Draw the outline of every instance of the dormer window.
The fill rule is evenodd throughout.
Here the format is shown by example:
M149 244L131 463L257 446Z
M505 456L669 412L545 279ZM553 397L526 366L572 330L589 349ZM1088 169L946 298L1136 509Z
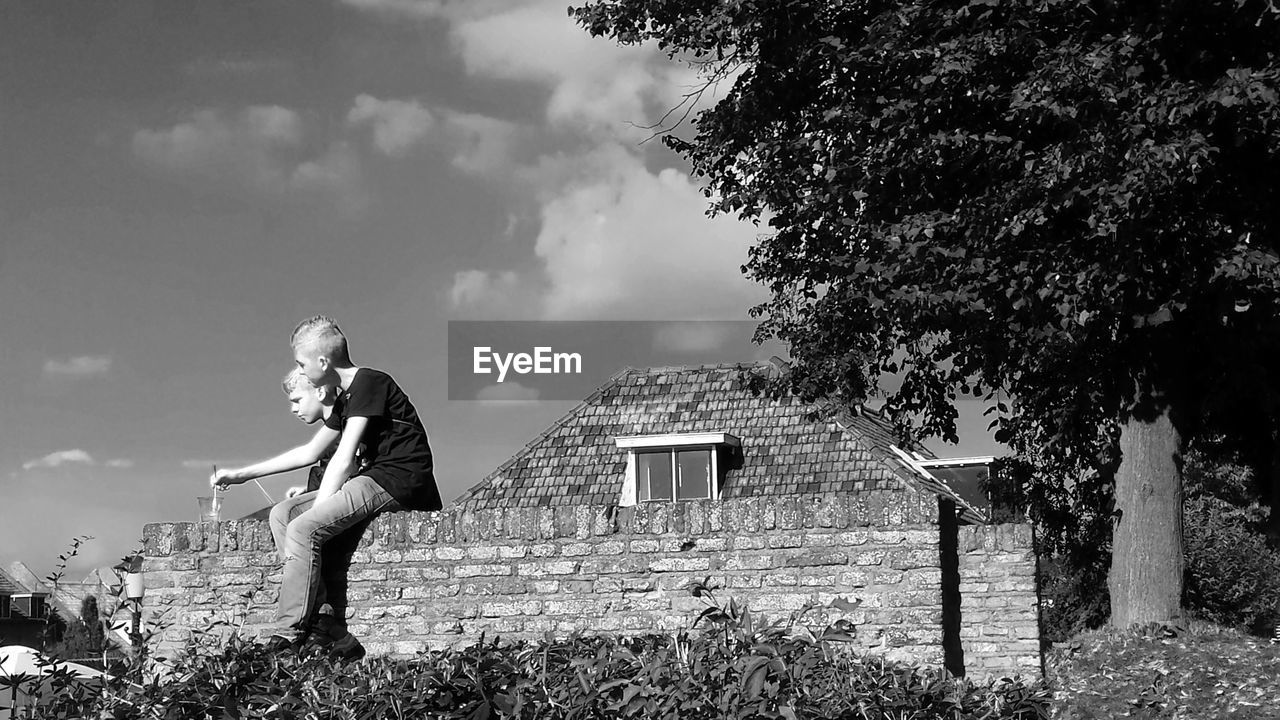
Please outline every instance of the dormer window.
M687 500L718 499L730 456L741 444L739 439L726 433L713 432L621 437L616 438L617 447L628 451L627 469L620 498L620 505L628 506L643 502L675 502Z
M47 613L46 601L43 594L25 593L12 595L10 610L11 617L15 611L25 618L34 620L45 618Z

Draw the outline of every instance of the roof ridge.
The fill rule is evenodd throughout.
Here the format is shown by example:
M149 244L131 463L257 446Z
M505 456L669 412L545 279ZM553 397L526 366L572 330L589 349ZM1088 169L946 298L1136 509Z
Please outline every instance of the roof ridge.
M634 372L644 374L656 374L666 372L689 372L711 370L756 369L767 369L767 364L755 362L723 362L721 363L714 363L660 366L634 367L628 368Z

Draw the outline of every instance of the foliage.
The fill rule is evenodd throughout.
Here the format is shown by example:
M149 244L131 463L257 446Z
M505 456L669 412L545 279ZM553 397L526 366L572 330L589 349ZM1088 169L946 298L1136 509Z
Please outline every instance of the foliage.
M59 640L55 643L46 646L46 653L59 658L75 659L80 662L92 657L100 657L114 646L108 637L109 621L100 616L97 598L89 594L81 601L80 616L70 621L64 621L65 627Z
M1183 604L1199 616L1223 625L1269 634L1280 618L1280 553L1269 546L1265 532L1271 511L1261 505L1250 468L1229 460L1212 462L1202 453L1189 453L1186 466L1187 485L1184 509L1187 573Z
M586 29L627 43L648 40L710 69L728 65L740 70L726 98L697 116L695 139L666 138L706 181L713 211L766 220L772 231L754 251L746 270L775 294L762 308L764 332L787 340L797 361L787 381L814 399L834 391L853 403L874 392L880 372L902 374L888 406L919 416L923 432L952 436L956 391L988 396L1005 439L1023 415L1051 429L1059 444L1119 413L1140 381L1168 394L1223 371L1212 359L1230 356L1233 370L1267 374L1258 330L1272 330L1279 283L1275 203L1280 107L1277 17L1265 2L1224 0L1146 5L1030 0L1018 2L702 2L603 0L573 11ZM1184 351L1193 338L1199 351L1189 364Z
M1194 718L1198 720L1259 720L1276 717L1275 696L1276 678L1280 673L1280 648L1237 632L1194 621L1184 632L1156 626L1128 632L1102 631L1088 633L1052 651L1047 659L1048 675L1055 692L1054 717L1064 720L1091 720L1097 718Z
M1108 621L1110 609L1106 582L1107 566L1105 561L1096 561L1091 564L1077 565L1065 556L1050 556L1041 559L1040 572L1042 612L1041 617L1042 644L1057 643L1066 641L1082 632L1100 627Z
M1186 546L1186 576L1183 604L1193 615L1222 625L1269 635L1280 616L1280 554L1269 545L1265 532L1272 511L1262 505L1254 472L1216 438L1194 444L1184 456L1184 531ZM1057 526L1046 528L1046 521L1056 519L1041 513L1037 537L1041 544L1041 595L1046 600L1043 621L1044 640L1061 643L1083 630L1097 628L1107 620L1106 561L1110 539L1107 524L1097 523L1087 515L1074 524L1068 512L1062 515Z
M1280 342L1280 208L1274 201L1280 168L1280 14L1269 0L1181 0L1163 3L958 0L742 0L596 0L572 11L584 29L628 43L650 41L701 68L708 79L734 78L722 100L695 116L693 137L664 136L705 182L712 213L734 214L769 226L743 270L771 290L772 299L756 308L762 336L787 343L793 362L767 389L853 404L878 393L885 375L898 379L885 404L907 435L955 438L956 400L967 395L986 399L998 440L1008 441L1054 496L1073 481L1077 496L1105 523L1118 478L1125 487L1135 475L1115 454L1113 429L1169 413L1179 437L1191 439L1213 424L1248 416L1253 444L1271 446L1280 407L1274 358ZM1168 511L1154 526L1176 539Z
M947 678L938 671L895 664L873 657L859 658L842 647L854 629L844 622L816 631L799 622L813 608L804 608L788 622L764 623L735 602L717 603L705 583L693 588L708 604L694 628L672 634L627 638L574 636L567 639L505 644L484 638L466 649L426 652L410 660L378 658L340 665L318 656L273 655L235 635L195 637L187 653L171 663L164 675L135 686L114 679L104 692L71 697L69 690L47 698L40 717L184 718L468 718L759 718L837 717L860 718L1046 718L1049 696L1042 687L1004 679L985 686Z
M1239 512L1219 501L1197 497L1187 503L1185 523L1187 578L1184 594L1184 605L1201 617L1225 625L1269 633L1280 619L1280 554L1268 546L1265 536L1242 519Z

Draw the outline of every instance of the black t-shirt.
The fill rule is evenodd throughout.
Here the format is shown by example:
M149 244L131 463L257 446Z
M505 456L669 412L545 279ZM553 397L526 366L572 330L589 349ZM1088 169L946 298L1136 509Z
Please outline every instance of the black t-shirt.
M349 417L364 417L369 419L361 439L365 449L364 468L358 472L373 479L407 509L422 510L440 510L442 505L433 472L433 458L425 430L412 403L393 378L381 371L369 368L359 368L349 387L343 392L325 424L329 428L342 431Z
M309 469L306 491L311 493L319 490L326 467L337 449L338 442L334 441L323 453L315 465ZM356 448L356 457L357 471L352 475L361 474L368 465L366 444L363 440ZM337 398L330 414L341 416L343 403L341 398ZM340 421L345 428L345 420L340 420Z

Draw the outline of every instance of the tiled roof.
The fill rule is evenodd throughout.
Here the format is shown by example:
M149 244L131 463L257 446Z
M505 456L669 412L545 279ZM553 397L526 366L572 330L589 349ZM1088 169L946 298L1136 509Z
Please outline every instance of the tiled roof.
M831 420L816 421L805 418L812 408L791 397L778 400L753 395L744 383L746 373L767 373L767 366L742 364L622 370L495 471L454 501L456 505L474 508L541 506L566 503L615 504L626 468L626 451L615 447L615 437L625 436L724 431L742 440L743 467L729 471L721 495L725 498L830 493L907 487L951 496L944 486L924 487L919 474L905 466L890 448L897 443L891 424L875 412L841 413Z

